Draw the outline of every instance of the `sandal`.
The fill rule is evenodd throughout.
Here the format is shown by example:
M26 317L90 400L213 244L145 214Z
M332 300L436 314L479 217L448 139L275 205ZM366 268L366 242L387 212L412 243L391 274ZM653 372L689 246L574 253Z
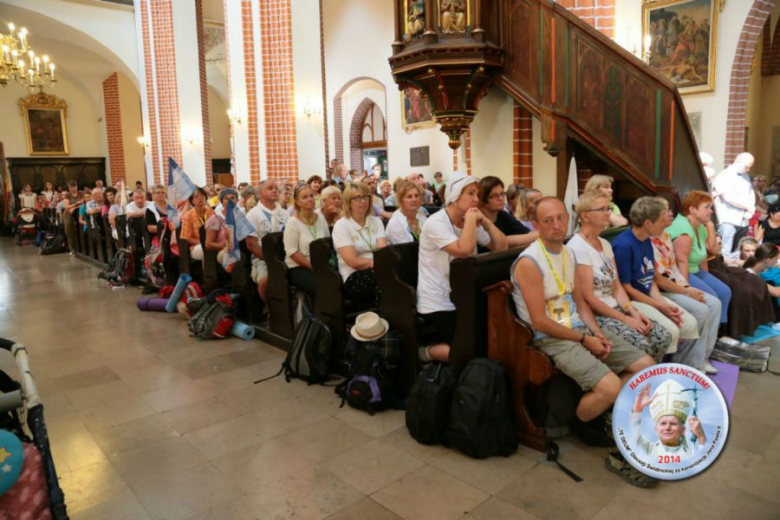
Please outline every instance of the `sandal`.
M653 487L658 484L658 480L652 477L642 474L625 461L621 455L611 454L605 460L605 467L610 471L618 475L626 482L636 487L645 488Z

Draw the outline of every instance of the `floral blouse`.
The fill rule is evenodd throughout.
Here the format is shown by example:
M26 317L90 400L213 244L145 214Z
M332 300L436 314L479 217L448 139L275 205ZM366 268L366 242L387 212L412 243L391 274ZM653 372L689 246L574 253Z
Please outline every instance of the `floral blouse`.
M678 268L672 242L669 233L664 232L662 236L654 237L651 240L654 250L654 265L656 272L670 279L683 287L687 287L690 285Z

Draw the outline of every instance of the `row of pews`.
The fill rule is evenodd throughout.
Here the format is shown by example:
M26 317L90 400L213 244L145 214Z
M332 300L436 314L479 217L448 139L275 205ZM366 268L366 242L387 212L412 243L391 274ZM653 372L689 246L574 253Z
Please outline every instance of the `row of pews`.
M511 266L522 249L514 248L506 251L485 253L453 261L451 267L451 298L457 309L457 323L451 350L451 363L461 369L474 357L490 357L504 363L512 381L522 443L544 451L547 445L544 431L534 413L534 400L540 385L555 372L548 357L530 346L533 331L516 316L511 298L512 287L508 279ZM334 373L346 374L344 354L350 328L359 313L372 310L387 320L404 338L397 374L397 383L403 394L408 391L419 373L418 347L429 344L432 332L416 313L416 291L418 271L418 243L387 246L375 253L375 274L380 292L378 305L353 302L343 297L341 277L337 270L332 240L324 237L311 243L311 256L317 291L312 313L329 327L333 336ZM230 287L239 294L238 319L255 325L259 339L288 351L293 338L296 288L289 283L282 233L270 233L261 240L268 269L268 312L272 319L264 320L263 303L251 278L251 254L241 242L241 259L228 274L216 260L217 252L205 250L205 230L201 229L201 242L204 247L204 261L192 261L186 241L178 240L178 257L172 254L170 240L163 240L162 245L166 262L166 283L174 284L180 273L188 273L202 285L205 294L219 287ZM118 240L113 240L108 219L102 219L102 225L84 230L78 225L77 255L97 265L104 265L118 249L129 248L136 263L135 275L140 276L143 259L152 241L142 218L119 216L116 221ZM51 225L62 226L52 218Z

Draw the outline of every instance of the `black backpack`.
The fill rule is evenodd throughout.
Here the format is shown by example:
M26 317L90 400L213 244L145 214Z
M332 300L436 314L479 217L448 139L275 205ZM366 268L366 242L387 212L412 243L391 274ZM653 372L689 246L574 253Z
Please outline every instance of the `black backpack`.
M58 254L66 252L68 249L65 236L61 234L47 233L41 242L39 253L42 255L47 255Z
M452 366L439 363L430 363L423 369L412 386L406 401L406 426L413 438L423 444L437 444L444 441L445 435L449 420L453 392L457 383L456 372Z
M190 301L187 305L190 312L194 312L188 322L188 328L192 336L203 340L222 339L229 336L235 321L236 301L239 295L231 294L229 289L220 288L213 291L206 297Z
M309 310L304 307L304 315L296 329L292 346L286 359L283 363L282 369L288 382L293 378L301 379L311 384L319 384L328 380L332 348L332 338L331 333L327 326L313 315Z
M125 284L130 283L134 276L134 264L132 254L129 249L119 249L109 261L104 271L98 274L98 278L106 280L110 282Z
M474 459L497 455L508 456L516 450L519 442L512 396L509 379L500 362L483 358L471 360L461 374L453 396L447 438L448 444Z
M335 388L335 393L342 398L342 408L345 403L354 408L366 411L371 415L383 410L396 407L393 388L393 374L397 353L393 348L387 349L386 345L394 345L398 342L392 330L386 334L393 337L383 338L382 343L357 341L354 337L350 337L347 349L350 371L349 377Z

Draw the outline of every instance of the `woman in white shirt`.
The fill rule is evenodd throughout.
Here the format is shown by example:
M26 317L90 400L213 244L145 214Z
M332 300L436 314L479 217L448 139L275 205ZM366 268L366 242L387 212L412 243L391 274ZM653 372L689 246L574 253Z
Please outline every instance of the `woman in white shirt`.
M392 215L388 223L386 230L387 239L390 244L399 244L413 242L419 242L420 234L427 217L418 212L422 202L422 189L418 184L407 181L403 181L398 188L397 196L400 206Z
M23 191L19 196L20 200L20 208L36 209L37 195L33 193L31 185L28 184L24 186Z
M607 333L619 336L649 355L657 362L661 361L672 341L672 336L662 325L648 318L633 306L619 279L612 249L610 243L598 235L609 227L611 213L608 196L597 192L590 192L582 195L578 200L575 208L580 220L580 230L567 244L576 257L576 281L585 300L593 312L600 328Z
M361 302L375 302L377 297L377 287L373 272L373 252L387 245L384 227L380 219L371 214L371 195L369 187L362 183L349 183L343 194L344 204L344 217L338 220L333 229L333 244L336 249L340 273L344 282L343 291L345 297L351 300Z
M294 191L293 201L296 212L293 218L288 219L284 232L285 262L289 269L288 274L290 283L308 294L311 298L315 297L316 285L310 257L310 245L314 240L330 236L328 225L324 217L320 217L315 211L316 202L316 195L309 184L300 184Z
M421 347L419 354L421 361L436 360L447 362L456 322L456 309L450 298L450 262L456 258L463 258L476 254L477 243L494 251L507 249L507 238L479 211L479 179L456 171L449 179L445 189L445 208L428 218L420 236L417 297L417 310L426 321L436 329L438 343L428 347Z

